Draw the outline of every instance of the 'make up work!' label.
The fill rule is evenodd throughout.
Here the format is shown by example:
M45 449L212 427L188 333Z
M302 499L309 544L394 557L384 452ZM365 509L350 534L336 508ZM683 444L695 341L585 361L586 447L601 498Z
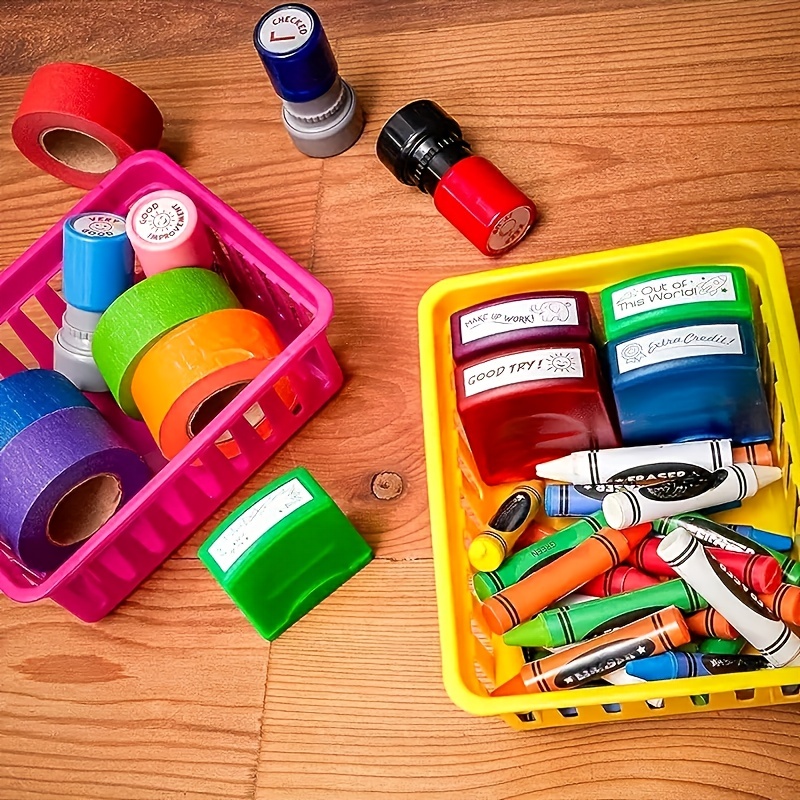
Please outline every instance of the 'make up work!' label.
M708 324L682 327L656 333L646 334L616 345L615 349L619 373L622 374L643 367L672 360L697 356L720 355L742 355L743 348L738 326L734 324Z
M676 275L641 282L613 292L611 296L612 306L615 319L620 320L648 311L677 305L702 302L733 302L737 299L731 272L708 272L703 273Z
M467 368L463 370L464 392L466 398L489 390L504 386L532 381L565 378L582 378L584 374L581 352L578 348L556 348L544 350L538 350L497 357Z
M574 326L579 324L576 299L568 297L548 297L540 300L522 299L501 303L466 314L460 320L461 343L467 344L491 335L529 328L557 326Z

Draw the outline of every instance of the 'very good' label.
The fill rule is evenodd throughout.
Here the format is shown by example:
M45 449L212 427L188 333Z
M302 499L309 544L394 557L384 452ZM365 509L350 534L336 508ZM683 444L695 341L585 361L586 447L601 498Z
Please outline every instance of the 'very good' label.
M70 223L73 229L79 233L89 236L101 238L109 238L125 234L125 220L117 215L103 214L85 214L73 219Z
M208 552L223 571L227 571L252 545L282 520L304 505L314 500L312 494L298 479L294 478L263 497L240 516L209 546Z
M646 334L615 346L618 369L621 374L643 367L676 359L699 356L718 355L742 355L743 347L738 326L734 324L712 324L681 327L657 333Z
M719 271L675 276L649 280L613 292L611 296L614 317L618 320L648 311L677 305L704 302L736 301L736 292L731 273Z
M584 374L581 353L578 348L558 348L554 349L532 351L498 357L467 368L463 371L464 390L465 396L469 397L499 387L531 381L565 378L582 378Z
M552 297L539 300L527 299L520 299L497 304L462 316L460 320L461 343L466 344L495 334L531 328L557 326L576 326L579 322L576 302L574 298L566 297Z

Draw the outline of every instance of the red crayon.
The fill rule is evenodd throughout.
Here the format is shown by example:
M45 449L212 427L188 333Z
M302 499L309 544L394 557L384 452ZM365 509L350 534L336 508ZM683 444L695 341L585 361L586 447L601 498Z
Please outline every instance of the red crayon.
M735 552L718 548L707 548L707 552L726 567L734 576L758 593L770 593L775 591L781 583L782 574L779 562L771 556ZM637 568L652 575L670 578L676 577L676 572L658 555L657 550L661 540L656 537L643 541L630 555L626 561Z
M620 565L594 578L580 588L580 593L597 597L604 597L644 588L658 584L658 579L644 573L633 567Z

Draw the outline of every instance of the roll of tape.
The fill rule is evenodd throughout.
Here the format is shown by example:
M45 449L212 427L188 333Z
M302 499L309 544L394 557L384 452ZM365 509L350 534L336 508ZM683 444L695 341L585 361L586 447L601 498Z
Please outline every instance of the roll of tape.
M20 371L0 381L0 450L4 447L32 423L61 409L77 407L94 408L90 402L67 378L55 371L42 369L34 369ZM4 503L4 499L0 499L0 506Z
M37 572L48 572L58 567L148 481L151 473L140 457L123 442L95 408L75 407L58 410L37 420L23 430L0 451L0 534L22 563Z
M139 362L132 383L133 399L166 458L173 458L196 435L282 351L282 345L271 323L259 314L245 309L231 309L212 313L183 324L160 339ZM257 404L248 413L248 419L262 436L269 435L270 426ZM282 378L275 387L279 396L289 409L297 402L288 379ZM227 437L219 441L221 451L228 456L238 455L238 447Z
M126 220L127 233L145 274L149 276L171 269L183 267L211 267L214 260L209 232L199 220L195 204L187 195L174 190L161 190L145 195L133 204Z
M125 230L125 219L115 214L99 213L86 213L71 217L65 223L63 229L63 258L62 271L64 300L74 308L90 312L103 312L119 296L134 284L134 256L130 241Z
M34 164L64 182L86 189L93 187L120 162L135 152L158 147L163 131L163 118L153 100L140 89L117 75L88 65L61 62L44 65L34 73L26 90L12 125L12 137L19 151Z
M111 392L126 414L137 419L142 419L131 394L131 384L137 364L155 342L175 327L208 313L228 308L239 308L240 304L222 277L206 269L186 268L168 271L139 282L115 301L102 316L93 337L92 350L95 361Z

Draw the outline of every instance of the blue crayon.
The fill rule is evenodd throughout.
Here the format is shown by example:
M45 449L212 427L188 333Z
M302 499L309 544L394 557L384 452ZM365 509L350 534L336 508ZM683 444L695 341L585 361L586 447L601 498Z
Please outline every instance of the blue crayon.
M706 653L687 653L680 651L669 651L658 655L632 661L625 666L626 673L644 680L651 681L703 676L752 671L768 668L770 663L762 656L740 655L721 655Z
M729 526L742 535L764 546L780 552L787 552L791 550L794 541L791 537L767 531L748 525L741 525L737 524Z
M544 500L544 508L546 516L555 517L581 517L590 515L601 510L603 498L609 493L618 490L619 486L611 485L594 486L590 485L550 484L545 487Z

